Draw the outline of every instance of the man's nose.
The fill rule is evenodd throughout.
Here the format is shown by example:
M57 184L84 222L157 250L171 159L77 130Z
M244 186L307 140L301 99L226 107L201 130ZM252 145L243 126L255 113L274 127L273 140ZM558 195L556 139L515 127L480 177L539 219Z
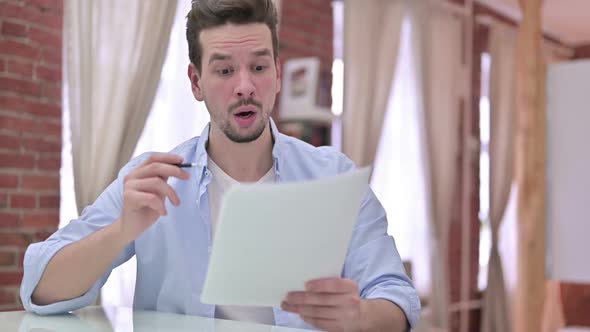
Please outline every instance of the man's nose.
M237 97L241 97L241 98L253 96L255 91L255 87L252 81L252 79L251 74L247 71L240 71L238 84L235 89L235 93Z

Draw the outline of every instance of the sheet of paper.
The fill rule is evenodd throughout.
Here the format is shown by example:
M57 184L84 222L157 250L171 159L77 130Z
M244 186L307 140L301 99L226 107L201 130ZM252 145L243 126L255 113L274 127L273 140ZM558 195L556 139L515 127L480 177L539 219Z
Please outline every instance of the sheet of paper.
M223 197L207 275L201 298L202 303L222 305L239 305L278 306L289 291L303 290L305 281L319 278L340 276L349 244L362 202L367 192L370 169L366 167L336 176L305 182L235 186Z

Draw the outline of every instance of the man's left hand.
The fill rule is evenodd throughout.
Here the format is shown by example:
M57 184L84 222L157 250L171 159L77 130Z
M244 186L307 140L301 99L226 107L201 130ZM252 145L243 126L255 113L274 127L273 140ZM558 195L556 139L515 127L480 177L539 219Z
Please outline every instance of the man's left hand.
M298 314L305 322L325 331L348 331L352 332L361 331L361 312L362 302L359 295L359 290L355 281L349 279L335 278L329 278L309 281L305 286L305 291L290 292L281 305L281 308L286 311Z

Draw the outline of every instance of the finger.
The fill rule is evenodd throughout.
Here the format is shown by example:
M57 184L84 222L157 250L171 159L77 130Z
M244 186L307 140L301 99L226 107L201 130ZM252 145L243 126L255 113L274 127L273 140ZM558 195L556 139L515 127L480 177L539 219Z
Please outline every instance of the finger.
M129 191L125 192L124 203L127 204L131 204L139 208L146 208L150 209L154 211L160 215L166 215L167 213L163 200L155 194L151 193L135 191Z
M142 178L159 177L165 179L169 177L176 177L180 179L185 180L189 179L190 174L179 167L173 164L167 163L155 162L139 167L129 174L133 178Z
M355 305L360 303L360 297L355 293L338 294L330 293L299 292L291 292L287 294L285 302L292 305L310 305L333 306L342 306Z
M343 317L344 315L342 307L330 306L304 305L294 305L284 302L281 304L281 308L286 311L300 314L306 316L315 318L332 319L337 319Z
M144 192L155 194L163 201L165 197L168 197L172 203L176 206L180 205L180 200L177 194L173 188L162 179L154 177L156 178L138 179L132 180L127 182L126 185L129 190Z
M347 293L351 292L358 293L358 287L356 282L350 279L336 278L326 278L324 279L319 279L308 281L305 285L305 290L313 292L338 293Z
M281 309L288 312L297 313L300 306L295 304L291 304L285 301L282 301L281 304Z
M153 163L154 163L177 164L182 162L183 158L180 156L174 154L164 153L154 153L139 166L144 166Z

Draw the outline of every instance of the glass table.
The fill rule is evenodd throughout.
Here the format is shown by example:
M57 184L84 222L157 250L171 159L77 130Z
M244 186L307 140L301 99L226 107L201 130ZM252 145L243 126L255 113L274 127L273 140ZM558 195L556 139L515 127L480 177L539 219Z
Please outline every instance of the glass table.
M170 331L213 332L239 331L244 332L286 332L309 331L298 329L273 326L252 323L208 318L171 313L135 310L131 308L121 307L108 307L92 306L63 315L42 316L22 311L0 312L0 331L37 332L142 332Z

